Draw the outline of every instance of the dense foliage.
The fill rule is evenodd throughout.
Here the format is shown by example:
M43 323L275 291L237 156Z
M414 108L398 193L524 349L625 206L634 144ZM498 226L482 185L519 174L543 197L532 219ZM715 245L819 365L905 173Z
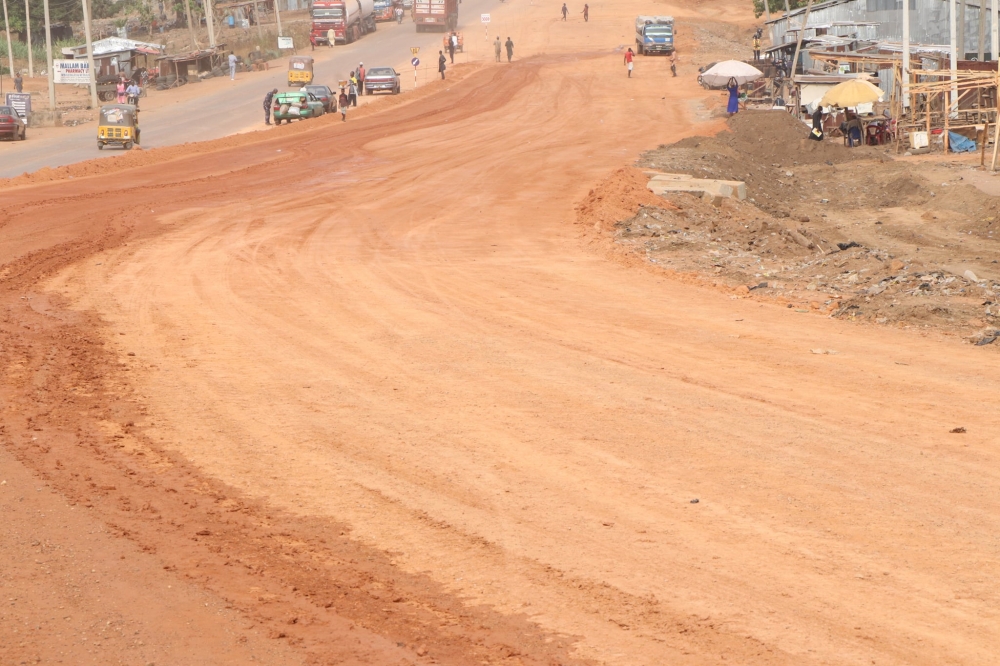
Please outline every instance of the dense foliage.
M93 19L108 18L124 12L139 15L150 12L150 3L144 0L91 0L90 5ZM49 0L50 17L53 23L82 22L82 0ZM11 30L21 33L25 28L25 7L24 0L6 0ZM44 30L44 15L43 0L29 0L29 5L32 31L33 35ZM3 16L0 12L0 26L3 26Z
M768 0L768 6L773 18L777 15L783 14L786 7L786 0ZM789 9L793 10L798 8L807 6L809 0L787 0L787 4ZM764 0L753 0L755 16L759 17L764 14Z

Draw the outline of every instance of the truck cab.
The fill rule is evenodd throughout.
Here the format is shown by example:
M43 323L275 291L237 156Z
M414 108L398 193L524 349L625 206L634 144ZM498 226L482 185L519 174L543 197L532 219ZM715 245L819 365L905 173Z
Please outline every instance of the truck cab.
M671 54L675 49L675 29L673 16L639 16L636 20L636 50L638 54L643 55L658 53Z

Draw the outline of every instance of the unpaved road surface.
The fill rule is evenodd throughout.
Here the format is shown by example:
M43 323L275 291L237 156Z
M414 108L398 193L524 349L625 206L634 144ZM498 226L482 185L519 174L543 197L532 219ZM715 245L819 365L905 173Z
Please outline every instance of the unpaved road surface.
M649 147L720 127L696 119L702 93L689 75L670 81L665 59L641 59L631 82L613 45L634 7L612 2L587 25L556 22L558 2L521 8L542 56L501 66L469 66L404 104L343 124L332 119L268 137L203 146L191 157L146 152L133 168L100 177L11 186L1 208L3 475L0 509L21 521L1 547L17 556L4 575L3 660L78 663L341 663L546 664L990 664L996 659L999 509L995 357L932 335L864 327L687 284L622 257L596 230L627 218L652 196L622 170ZM669 8L687 20L718 13L715 2ZM110 571L124 588L149 590L145 597L104 591ZM142 209L123 209L122 196L143 190ZM177 609L162 623L150 604Z
M140 101L143 148L160 147L208 140L253 130L264 130L262 103L265 94L272 89L287 90L288 59L284 57L270 62L268 71L239 73L233 82L226 76L165 91L152 90ZM316 83L334 87L362 62L368 67L393 66L400 72L403 89L408 92L414 85L413 68L409 66L411 47L419 47L422 61L419 77L422 84L436 77L437 52L441 47L441 35L437 33L417 33L408 16L403 24L379 23L376 32L351 44L316 49L300 48L296 53L315 57L314 78ZM0 143L0 178L9 178L47 167L55 167L93 159L120 159L125 152L111 147L99 152L96 145L97 123L91 122L74 128L29 128L29 141ZM479 35L480 13L496 12L497 0L467 0L463 3L461 29ZM467 54L457 54L458 63L486 53L487 45L473 42ZM35 107L47 106L47 91L34 98ZM361 104L384 99L384 94L373 98L361 96ZM64 95L64 86L58 86L57 95Z

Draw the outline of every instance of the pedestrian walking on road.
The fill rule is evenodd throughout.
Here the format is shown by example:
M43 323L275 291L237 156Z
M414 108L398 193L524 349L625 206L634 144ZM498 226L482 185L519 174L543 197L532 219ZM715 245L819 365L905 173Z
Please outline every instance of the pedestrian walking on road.
M358 92L357 83L357 79L353 70L351 73L349 85L348 89L349 105L356 107L357 105Z
M672 72L672 76L675 77L677 76L677 68L676 70L677 62L677 55L676 50L671 54L670 61L670 68Z
M364 95L365 93L364 84L366 73L365 69L363 63L359 63L359 67L357 71L358 76L359 94Z
M512 59L514 48L514 44L510 37L508 37L505 43L507 58L509 64Z
M348 96L346 93L344 88L341 88L338 103L339 108L342 115L342 121L346 121L347 110L350 105L350 101Z
M120 78L116 86L116 92L117 96L116 100L118 104L122 104L126 103L126 86L124 78Z
M236 69L237 63L237 59L232 50L228 56L228 60L231 80L235 80Z
M457 46L458 38L456 33L452 32L448 39L448 47L450 59L451 64L454 64L454 56Z
M495 56L496 62L501 62L501 55L502 47L499 35L497 36L494 44Z
M561 10L562 17L562 21L567 21L568 11L568 9L566 3L563 3Z
M589 5L585 3L583 11L583 15L585 22L589 22Z
M398 24L402 24L403 20L403 11L402 7L397 5L395 9L395 16Z
M19 93L23 92L23 79L21 73L17 72L14 78L14 82L15 92Z
M624 55L624 64L627 66L628 76L630 79L633 69L634 53L631 47L627 51Z
M311 51L315 51L316 42L315 35L311 33L310 34L309 39L311 46Z
M443 81L445 78L445 73L447 60L443 53L443 51L439 51L438 70Z
M271 107L273 100L274 96L278 93L278 89L274 87L274 89L266 94L264 99L263 106L265 113L265 125L271 125L270 119L271 113Z

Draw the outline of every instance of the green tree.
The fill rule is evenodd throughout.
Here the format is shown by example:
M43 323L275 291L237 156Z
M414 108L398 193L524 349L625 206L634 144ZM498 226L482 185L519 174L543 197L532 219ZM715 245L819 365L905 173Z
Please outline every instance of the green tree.
M785 0L767 0L769 8L773 18L777 15L783 14L785 10ZM789 8L793 10L807 6L809 0L787 0ZM759 17L764 14L764 0L753 0L755 16Z
M50 0L50 15L52 23L65 23L82 21L82 4L78 1L64 1ZM25 26L25 10L23 0L8 0L8 11L11 31L24 32ZM113 16L123 9L124 5L114 0L91 0L92 18L105 18ZM43 0L29 0L30 12L32 19L32 30L34 35L44 29L44 17ZM3 26L3 16L0 12L0 26Z

